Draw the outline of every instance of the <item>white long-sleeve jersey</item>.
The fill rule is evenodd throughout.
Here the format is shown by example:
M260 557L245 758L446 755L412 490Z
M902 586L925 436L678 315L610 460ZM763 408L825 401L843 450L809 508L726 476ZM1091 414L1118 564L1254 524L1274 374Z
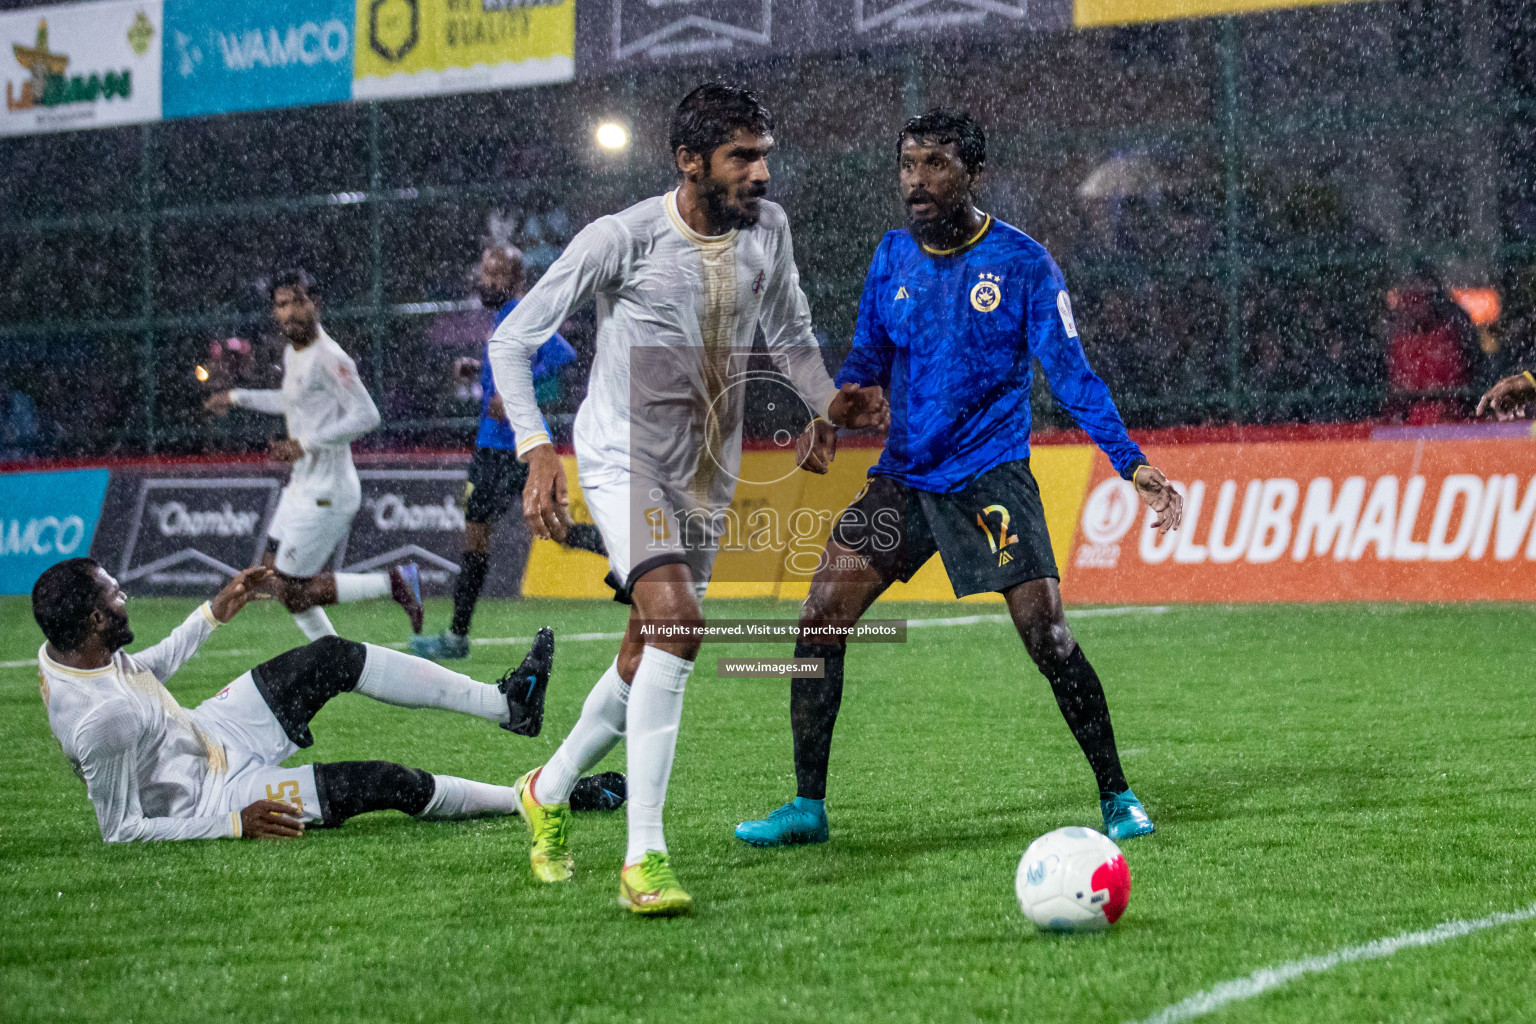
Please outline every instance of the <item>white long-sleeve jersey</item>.
M108 666L93 670L76 670L51 660L45 643L38 651L41 691L52 731L87 788L104 841L111 842L241 836L239 812L210 812L219 794L218 777L228 772L225 748L198 721L195 713L182 708L162 684L197 650L219 624L205 602L162 642L136 654L117 651Z
M293 464L290 488L307 497L345 499L360 494L360 483L351 457L350 442L376 429L382 421L377 407L359 378L354 360L320 327L315 340L301 350L285 347L282 389L234 389L229 394L233 405L285 417L289 437L301 443L305 455Z
M739 464L747 361L759 323L769 355L814 415L825 415L836 390L822 362L794 257L787 217L780 206L763 200L758 225L708 238L690 230L678 212L674 191L597 220L582 230L491 337L489 359L521 454L548 440L536 401L530 369L533 354L577 306L595 297L597 313L596 351L587 393L574 424L578 461L619 466L718 508L730 503Z

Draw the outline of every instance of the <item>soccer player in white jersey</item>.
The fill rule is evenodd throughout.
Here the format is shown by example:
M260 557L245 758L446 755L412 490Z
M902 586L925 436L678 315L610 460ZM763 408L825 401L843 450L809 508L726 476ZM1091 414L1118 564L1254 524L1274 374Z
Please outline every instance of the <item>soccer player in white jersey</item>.
M293 465L290 483L284 488L272 522L262 564L277 570L269 587L291 613L303 634L310 640L337 635L322 606L390 596L406 610L414 633L421 632L422 620L418 569L413 563L374 573L331 573L323 569L348 532L361 502L361 485L350 453L350 442L377 428L381 420L376 405L358 377L355 363L318 322L319 293L312 277L302 269L279 272L269 286L276 322L288 342L283 354L284 370L281 390L235 389L211 395L205 406L221 416L234 406L285 417L289 438L272 444L271 457Z
M494 334L489 349L495 380L530 475L523 491L524 515L537 536L559 540L569 528L567 481L539 414L530 373L531 357L573 309L593 297L598 305L597 345L587 394L576 419L574 438L583 497L602 534L619 600L632 604L631 627L616 659L590 693L577 724L549 763L518 780L523 812L533 834L531 861L536 877L551 883L572 877L566 801L577 778L625 738L629 781L628 842L620 886L620 904L638 913L659 916L689 912L692 900L678 883L662 832L662 811L680 723L683 692L699 648L696 635L641 641L640 622L703 623L700 602L716 556L716 513L730 506L740 462L744 387L735 386L760 325L769 356L813 414L847 428L882 427L889 415L881 389L833 386L815 340L783 209L766 200L772 117L749 91L710 83L684 97L673 117L668 143L681 179L676 189L586 226Z
M273 575L268 567L247 568L159 643L132 655L123 649L133 641L124 595L115 580L89 557L59 562L42 573L32 591L33 614L48 641L38 651L42 695L52 731L87 788L104 841L299 837L307 825L334 826L359 813L393 808L425 820L519 813L516 790L379 761L323 763L284 768L280 762L313 742L308 723L328 699L353 691L392 705L451 710L494 721L506 728L541 716L543 687L553 658L553 633L543 629L525 660L497 684L484 684L411 655L331 636L285 653L254 667L194 709L182 708L164 685L220 624L228 622ZM581 809L614 809L623 802L623 776L609 772L583 781L576 794ZM537 708L524 701L530 678L540 681Z

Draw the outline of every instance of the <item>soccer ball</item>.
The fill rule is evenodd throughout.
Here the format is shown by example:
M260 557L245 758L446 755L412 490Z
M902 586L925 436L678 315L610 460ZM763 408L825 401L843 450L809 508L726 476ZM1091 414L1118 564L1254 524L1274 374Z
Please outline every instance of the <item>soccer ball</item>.
M1016 879L1016 892L1023 914L1041 930L1060 932L1082 932L1104 930L1120 918L1130 898L1131 880L1127 864L1116 845L1101 833L1087 827L1065 827L1045 834L1030 844L1019 863Z

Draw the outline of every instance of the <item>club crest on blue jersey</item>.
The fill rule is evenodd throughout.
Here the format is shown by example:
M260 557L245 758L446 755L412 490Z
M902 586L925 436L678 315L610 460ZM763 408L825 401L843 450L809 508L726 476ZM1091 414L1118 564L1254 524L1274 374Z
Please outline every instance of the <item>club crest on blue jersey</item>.
M998 307L1002 299L1001 280L999 276L983 271L979 276L980 279L970 291L970 301L974 309L982 313L989 313Z

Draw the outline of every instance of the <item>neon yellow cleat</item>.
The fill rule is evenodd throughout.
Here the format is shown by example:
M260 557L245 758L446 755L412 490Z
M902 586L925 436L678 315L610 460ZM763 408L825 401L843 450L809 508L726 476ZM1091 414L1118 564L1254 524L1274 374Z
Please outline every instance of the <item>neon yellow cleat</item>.
M530 859L533 872L540 881L551 883L570 880L573 875L573 859L568 845L567 832L571 814L568 803L549 805L538 803L533 794L533 784L541 768L528 772L514 784L522 811L522 817L529 826L532 836Z
M648 916L676 916L691 913L692 897L681 888L666 853L652 850L646 852L639 862L624 867L621 875L620 904L635 913Z

